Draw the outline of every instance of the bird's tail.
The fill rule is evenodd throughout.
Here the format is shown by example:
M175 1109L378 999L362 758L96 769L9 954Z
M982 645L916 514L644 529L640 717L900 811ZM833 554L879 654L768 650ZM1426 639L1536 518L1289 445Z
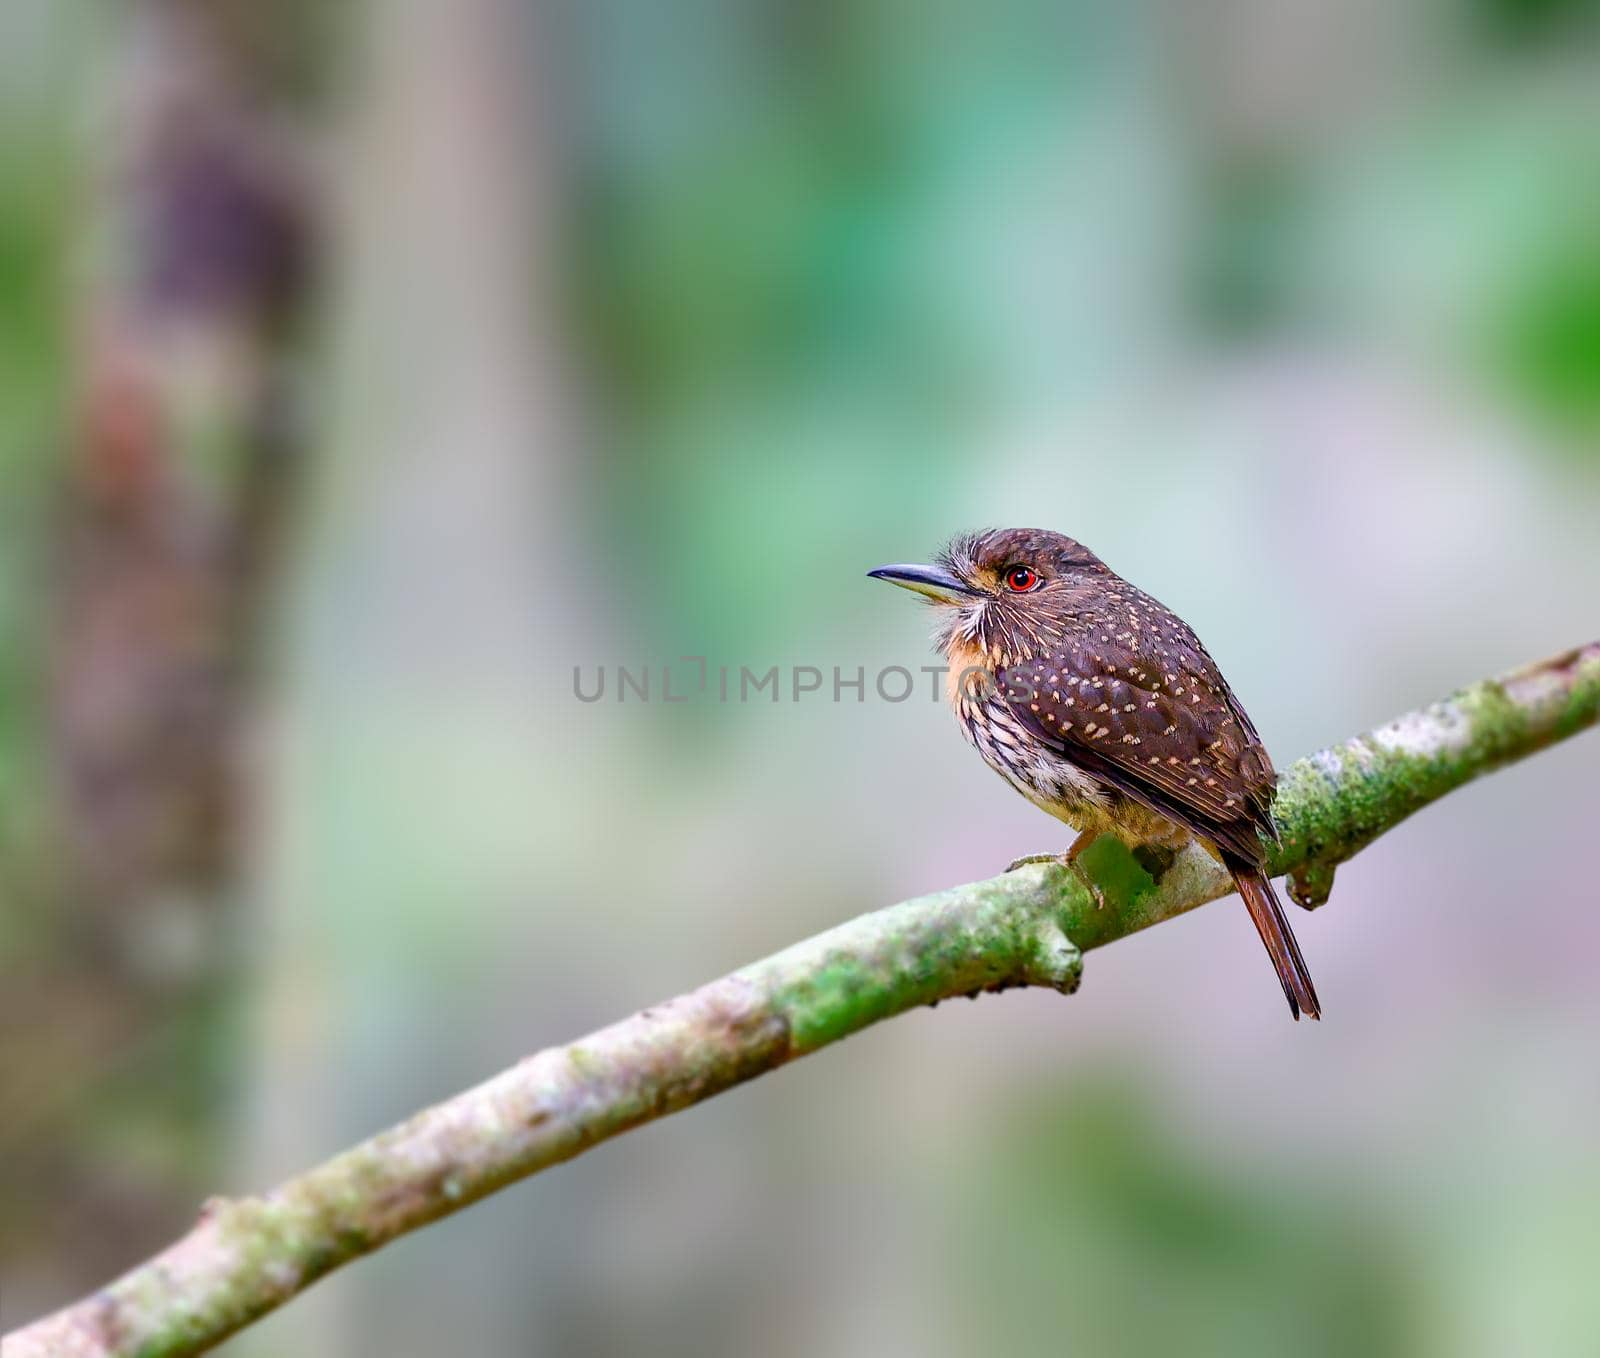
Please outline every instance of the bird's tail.
M1303 1012L1310 1019L1320 1019L1320 1006L1311 978L1279 901L1265 873L1258 867L1230 861L1228 866L1236 885L1276 969L1293 1015L1297 1021Z

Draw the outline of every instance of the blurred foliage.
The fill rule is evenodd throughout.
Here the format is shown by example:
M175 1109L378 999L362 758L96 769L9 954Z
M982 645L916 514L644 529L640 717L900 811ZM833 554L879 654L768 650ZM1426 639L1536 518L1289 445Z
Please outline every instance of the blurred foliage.
M994 1194L981 1211L969 1206L968 1218L994 1222L973 1239L969 1265L981 1274L988 1343L1007 1352L1044 1352L1052 1335L1060 1349L1112 1356L1169 1353L1237 1358L1247 1355L1400 1355L1414 1352L1415 1268L1375 1207L1357 1194L1342 1194L1323 1168L1297 1177L1278 1153L1253 1164L1247 1150L1227 1159L1208 1136L1186 1139L1176 1107L1159 1106L1128 1078L1083 1070L1061 1094L1028 1100L1010 1109L979 1190Z
M1493 44L1513 46L1543 40L1568 40L1600 21L1600 4L1595 0L1468 0L1471 13L1484 36Z
M81 96L83 50L68 42L51 51L52 60L12 89L8 113L0 119L0 798L0 956L43 946L50 937L44 876L48 786L42 771L44 693L43 644L54 478L67 432L65 409L71 378L69 350L72 303L69 263L79 245L74 215L82 188L83 159L69 112ZM75 32L76 6L64 5L60 16L66 32Z
M1600 205L1575 222L1554 247L1537 254L1521 285L1504 309L1500 323L1501 363L1515 390L1532 407L1580 437L1567 445L1600 457Z
M611 456L597 528L621 532L660 572L641 582L637 626L661 638L690 636L714 654L741 636L747 647L782 646L818 595L812 582L784 568L813 554L815 522L840 520L838 504L900 501L908 515L934 498L994 404L1002 360L973 323L952 258L966 232L985 229L952 188L1004 169L1003 147L1028 145L1102 76L1093 60L1123 21L1085 5L1016 0L982 10L948 1L832 0L815 6L706 0L667 7L629 0L563 7L563 26L580 56L574 193L567 209L578 256L573 314L608 401L598 414ZM706 579L734 580L757 555L769 566L756 591L734 591L703 611Z
M1304 267L1296 252L1306 249L1308 225L1303 218L1305 200L1292 157L1263 154L1238 156L1209 176L1210 210L1200 215L1191 273L1191 305L1198 320L1209 333L1224 338L1248 338L1287 320L1297 267Z
M1008 2L1009 23L960 5L881 0L808 6L695 2L667 11L632 0L608 0L571 20L590 66L584 98L612 101L589 111L580 198L584 288L581 313L595 329L595 355L614 387L651 413L685 402L725 401L730 384L786 385L847 380L868 366L878 382L902 375L930 394L974 366L960 347L958 317L924 314L930 296L915 274L915 234L947 179L1080 80L1092 24L1072 21L1075 7ZM660 73L637 69L641 45L659 38ZM1050 32L1072 38L1046 57ZM693 95L663 75L694 81Z

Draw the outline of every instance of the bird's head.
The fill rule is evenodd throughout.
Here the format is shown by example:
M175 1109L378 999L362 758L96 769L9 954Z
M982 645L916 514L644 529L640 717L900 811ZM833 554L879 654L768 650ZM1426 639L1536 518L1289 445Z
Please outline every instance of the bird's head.
M920 594L942 610L935 638L955 663L1005 666L1048 649L1110 572L1103 562L1080 543L1063 535L1041 529L1003 529L957 537L931 565L887 565L868 573Z

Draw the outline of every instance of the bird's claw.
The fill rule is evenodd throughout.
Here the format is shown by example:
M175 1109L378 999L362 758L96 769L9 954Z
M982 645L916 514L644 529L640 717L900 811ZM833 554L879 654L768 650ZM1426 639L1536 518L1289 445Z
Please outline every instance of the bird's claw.
M1102 889L1075 858L1069 853L1057 854L1041 853L1023 856L1012 861L1005 870L1010 872L1025 866L1040 864L1051 864L1065 868L1072 873L1094 899L1097 910L1106 906L1106 898Z
M1060 866L1068 866L1065 854L1038 853L1024 856L1012 860L1004 871L1011 872L1025 866L1040 864L1054 864Z
M1067 865L1094 900L1096 909L1104 909L1107 903L1104 892L1100 886L1077 861L1068 861Z

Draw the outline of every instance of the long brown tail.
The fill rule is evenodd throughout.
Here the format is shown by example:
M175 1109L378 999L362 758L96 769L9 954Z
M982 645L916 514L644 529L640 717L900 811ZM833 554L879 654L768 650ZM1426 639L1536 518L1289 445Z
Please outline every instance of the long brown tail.
M1320 1005L1310 976L1284 912L1267 877L1259 868L1231 862L1227 865L1276 969L1293 1015L1297 1021L1302 1013L1312 1019L1320 1019Z

